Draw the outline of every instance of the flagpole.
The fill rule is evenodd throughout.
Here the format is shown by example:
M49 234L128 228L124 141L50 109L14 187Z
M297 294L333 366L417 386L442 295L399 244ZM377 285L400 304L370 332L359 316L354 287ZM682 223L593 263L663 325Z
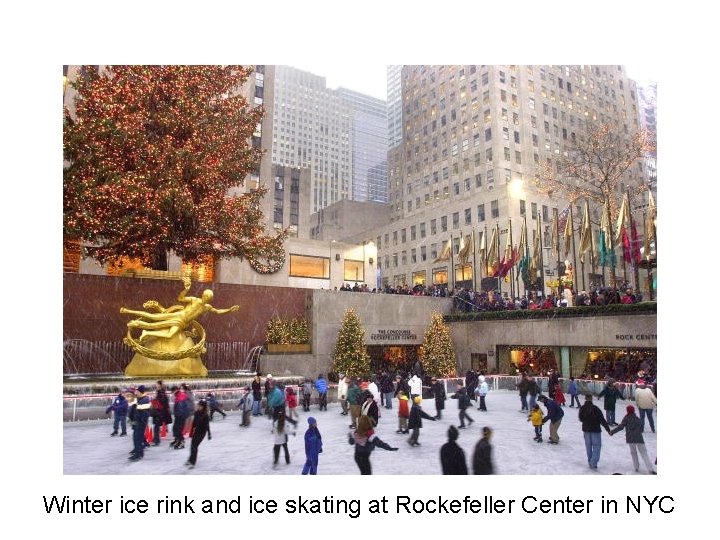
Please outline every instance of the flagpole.
M627 189L628 205L628 213L630 225L630 250L631 262L633 270L633 277L635 285L635 291L640 291L639 272L635 256L636 250L639 252L639 247L637 244L637 235L632 214L632 206L630 202L630 190ZM636 234L632 234L634 230ZM629 188L629 186L625 187Z
M474 234L474 227L471 231L471 240L473 243L473 266L472 281L472 285L473 291L477 291L476 284L477 284L476 275L477 268L476 253L476 248Z
M514 269L514 255L513 250L512 227L512 221L509 217L509 233L508 231L509 236L511 255L511 260L512 264L510 268L510 291L511 299L514 303L515 294L513 281Z
M555 246L557 258L557 270L558 294L560 294L560 284L561 270L560 253L559 230L559 218L558 209L554 207L553 212L554 216L555 238Z
M572 237L573 265L573 286L571 290L574 290L577 294L577 260L576 249L575 234L573 218L572 205L571 203L569 217L571 225ZM583 289L584 287L584 275L583 277Z
M529 237L527 233L527 217L526 212L523 216L525 233L525 240L526 246L525 248L526 252L529 251ZM524 298L528 299L528 292L526 284L524 277L523 278L523 294ZM527 253L522 253L523 257L525 257ZM527 265L528 261L526 260L525 264ZM527 273L527 268L525 269L526 273Z
M497 253L498 263L499 265L501 261L500 256L500 237L499 224L500 223L496 222ZM497 281L498 293L501 297L502 293L502 287L501 278L497 277ZM499 268L497 273L499 272Z
M545 290L544 264L543 243L543 238L541 232L540 224L541 222L539 213L538 212L536 218L537 222L536 229L537 231L540 249L540 267L539 269L541 273L541 290L544 300L546 291Z
M653 283L652 279L653 275L652 272L652 268L649 253L645 253L645 260L647 264L648 281L648 285L650 300L653 300ZM644 237L647 238L647 215L644 211L643 215Z
M590 222L591 235L590 242L591 246L590 253L590 261L592 274L596 276L595 260L594 255L595 249L595 245L592 224L589 218L589 213L588 215L588 219ZM590 206L586 198L585 202ZM592 280L589 284L592 285Z
M452 233L450 233L450 272L452 275L452 282L453 286L452 289L454 294L455 287L454 264L454 256L453 258L454 250ZM448 285L450 285L450 276L448 276Z
M485 244L485 260L481 262L483 267L481 270L481 282L483 273L487 273L487 261L488 259L487 254L488 256L487 249L487 226L485 223L484 228L484 233L483 240Z

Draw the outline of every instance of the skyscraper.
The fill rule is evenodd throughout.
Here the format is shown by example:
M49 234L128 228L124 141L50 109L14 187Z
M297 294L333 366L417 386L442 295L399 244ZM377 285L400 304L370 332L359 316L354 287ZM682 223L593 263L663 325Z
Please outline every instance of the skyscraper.
M387 87L388 147L391 148L399 144L402 140L402 102L401 77L402 65L387 65Z
M338 93L348 106L351 112L352 197L352 201L364 201L387 202L387 109L385 101L344 88L339 88Z
M512 233L512 244L518 243L521 222L527 221L529 243L537 233L548 253L553 213L567 208L567 200L548 198L535 190L532 183L541 165L551 163L568 149L589 123L614 122L625 132L640 130L636 83L628 78L623 66L504 66L403 66L402 75L403 136L400 144L391 148L388 154L390 225L375 231L383 285L432 284L479 287L480 279L488 275L474 255L479 246L479 237L497 232L501 251ZM475 249L462 265L459 260L460 249L472 231ZM559 265L545 257L543 275L554 276ZM628 184L645 173L637 167L628 173ZM451 245L450 256L445 258L443 247ZM573 206L576 221L581 213Z

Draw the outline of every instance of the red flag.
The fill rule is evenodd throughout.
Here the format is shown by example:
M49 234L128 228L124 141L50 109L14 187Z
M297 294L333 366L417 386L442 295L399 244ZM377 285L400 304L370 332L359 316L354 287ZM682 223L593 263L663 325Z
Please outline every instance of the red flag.
M622 243L623 249L623 257L626 262L632 262L631 252L630 239L625 228L624 225L621 229L620 235Z

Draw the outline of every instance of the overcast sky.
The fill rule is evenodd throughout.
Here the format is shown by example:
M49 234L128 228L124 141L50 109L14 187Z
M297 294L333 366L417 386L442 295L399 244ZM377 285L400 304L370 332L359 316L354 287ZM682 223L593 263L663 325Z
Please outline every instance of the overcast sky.
M304 63L293 64L293 67L318 75L326 77L327 87L335 89L341 86L384 100L386 99L386 66L375 64L364 65L360 64L308 62ZM642 85L652 81L657 81L657 67L649 64L626 64L628 75Z

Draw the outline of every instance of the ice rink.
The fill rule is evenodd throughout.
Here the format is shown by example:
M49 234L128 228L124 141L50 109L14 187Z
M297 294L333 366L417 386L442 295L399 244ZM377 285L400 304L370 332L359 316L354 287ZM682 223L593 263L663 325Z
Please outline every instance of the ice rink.
M289 426L290 465L285 465L282 453L277 469L272 464L273 435L270 421L266 416L253 417L251 427L240 428L240 412L230 410L225 419L216 414L211 426L212 440L205 439L200 446L196 468L190 470L184 466L189 454L190 443L187 438L185 449L175 450L168 446L173 436L163 439L161 446L146 449L144 458L137 462L128 462L128 453L132 448L132 434L128 425L128 437L111 437L112 419L65 423L63 429L63 473L73 475L299 475L305 460L303 436L309 415L315 417L323 439L323 452L320 456L318 475L360 474L353 458L354 447L348 444L349 416L341 416L338 403L330 403L327 411L318 411L314 405L308 413L298 407L300 417L296 435L292 435L293 427ZM559 432L559 445L548 445L549 423L543 427L543 444L533 441L534 431L525 414L521 412L518 393L500 390L490 393L487 399L488 412L468 408L468 413L476 422L461 432L457 443L464 449L470 473L473 449L480 438L482 426L490 426L494 431L492 441L495 470L499 475L580 475L647 474L641 459L639 473L635 473L623 431L610 437L603 430L601 459L597 471L588 468L583 436L576 408L564 407L565 414ZM418 448L407 445L408 435L397 434L397 400L390 411L382 407L377 435L385 442L400 449L396 453L377 448L370 457L374 475L441 475L439 449L447 440L447 431L450 424L458 425L457 401L448 397L441 421L423 421ZM650 460L655 461L657 454L657 438L646 423L644 437ZM619 400L616 407L616 421L621 420L630 401ZM434 400L425 399L422 409L431 415L435 414ZM596 402L602 410L602 400Z

